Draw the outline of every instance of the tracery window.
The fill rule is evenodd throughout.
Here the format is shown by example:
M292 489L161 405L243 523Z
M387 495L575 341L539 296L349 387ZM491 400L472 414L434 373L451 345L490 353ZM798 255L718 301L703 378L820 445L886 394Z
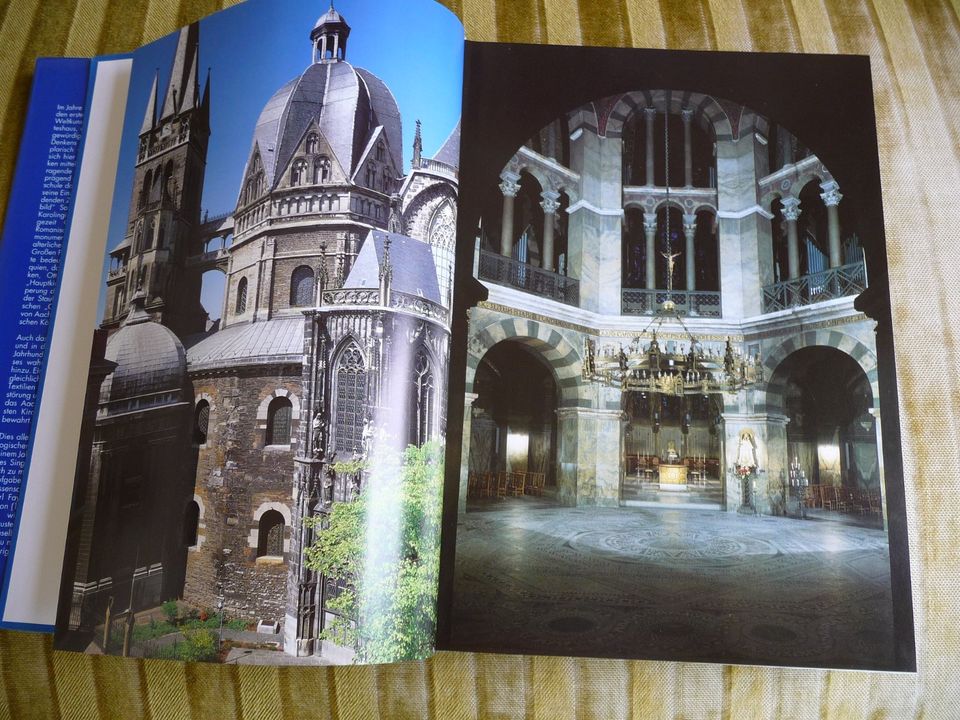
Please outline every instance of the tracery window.
M335 446L336 450L349 453L361 450L367 396L367 373L362 353L356 343L352 343L340 353L335 370Z
M237 314L242 314L246 311L247 299L247 278L243 276L238 283L235 309Z
M265 512L260 518L258 528L258 534L257 557L282 557L283 551L284 518L280 512L271 509Z
M290 287L290 303L291 307L301 307L311 305L313 301L314 289L314 271L308 266L299 266L292 272Z
M409 426L410 431L409 440L410 444L419 446L428 441L433 433L434 427L433 410L436 392L434 379L429 360L425 351L421 349L417 354L414 362L411 391Z
M265 440L265 445L286 445L290 444L291 431L292 403L287 397L276 397L268 406L266 435Z

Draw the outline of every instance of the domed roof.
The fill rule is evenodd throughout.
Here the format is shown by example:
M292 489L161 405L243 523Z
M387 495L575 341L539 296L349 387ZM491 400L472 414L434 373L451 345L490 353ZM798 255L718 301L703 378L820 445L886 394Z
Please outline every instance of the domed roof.
M108 413L140 410L181 401L185 383L186 357L184 347L170 329L151 320L144 310L141 303L132 310L125 325L110 337L106 345L105 359L118 364L101 386L100 401Z
M385 83L370 72L344 61L312 64L298 77L285 84L269 100L260 115L254 133L253 144L259 149L268 187L275 188L279 175L290 161L311 122L316 122L344 170L351 176L373 130L379 125L383 125L395 166L402 169L402 131L400 113L395 99Z
M314 30L327 25L338 24L345 25L347 24L343 16L331 5L329 10L316 21L314 28Z

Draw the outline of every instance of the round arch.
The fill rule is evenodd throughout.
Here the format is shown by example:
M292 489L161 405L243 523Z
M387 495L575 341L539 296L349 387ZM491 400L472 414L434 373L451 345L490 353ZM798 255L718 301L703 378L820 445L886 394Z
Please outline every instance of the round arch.
M611 112L607 121L605 136L609 138L621 138L625 124L631 116L647 107L654 107L659 112L679 113L684 107L694 111L694 119L702 128L711 132L717 141L733 139L732 124L722 106L712 97L700 93L683 91L648 90L627 92L620 97Z
M554 328L535 321L521 318L509 318L488 324L473 335L468 344L466 380L466 392L473 393L477 369L485 354L497 344L507 340L522 343L535 351L548 365L554 377L560 394L560 405L578 405L578 401L587 400L585 387L581 381L581 354Z
M879 392L876 354L856 338L838 331L822 329L803 333L786 341L764 360L764 371L769 378L766 389L762 398L758 398L755 407L769 413L780 413L784 406L787 383L787 373L784 367L784 361L795 352L804 348L825 347L832 348L844 353L856 361L866 376L871 390L873 408L879 408Z

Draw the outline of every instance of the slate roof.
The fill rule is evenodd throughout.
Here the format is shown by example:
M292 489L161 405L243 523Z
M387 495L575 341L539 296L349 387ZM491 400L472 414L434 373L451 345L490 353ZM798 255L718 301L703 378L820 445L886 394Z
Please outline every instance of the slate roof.
M367 236L344 284L344 288L379 288L380 272L384 255L384 242L389 235L391 240L390 253L392 272L391 286L393 290L424 298L442 305L433 254L429 244L401 235L380 230L371 230Z
M101 386L100 402L115 404L121 401L172 393L178 394L184 388L186 363L184 347L172 331L159 323L152 322L141 308L133 310L126 324L110 337L106 345L105 359L117 364L115 370L108 375Z
M457 124L440 149L432 159L449 165L455 168L459 168L460 151L460 120Z
M253 143L259 147L268 187L276 187L279 173L286 167L311 122L317 120L320 129L347 175L352 175L360 153L377 124L383 125L396 167L402 168L402 132L399 108L392 94L383 82L373 74L343 61L312 64L298 77L285 84L268 101L260 115L254 133ZM375 116L370 124L370 108Z
M233 325L208 335L198 335L187 339L187 368L189 372L252 365L264 365L302 361L303 349L303 318L299 316L258 322Z

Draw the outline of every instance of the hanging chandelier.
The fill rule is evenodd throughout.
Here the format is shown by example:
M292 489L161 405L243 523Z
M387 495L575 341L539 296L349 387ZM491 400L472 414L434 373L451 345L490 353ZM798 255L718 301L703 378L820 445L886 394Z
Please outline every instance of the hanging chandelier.
M763 368L759 351L752 357L734 348L728 337L723 352L704 347L683 321L673 300L673 275L676 259L681 254L672 252L669 204L669 120L665 117L666 252L662 253L667 263L667 291L666 298L647 327L625 348L622 344L618 348L607 346L598 353L595 341L588 338L584 341L583 379L626 392L638 392L673 396L718 394L725 393L733 394L763 382ZM660 347L657 335L667 319L680 324L689 339L689 348L681 346L666 351Z

